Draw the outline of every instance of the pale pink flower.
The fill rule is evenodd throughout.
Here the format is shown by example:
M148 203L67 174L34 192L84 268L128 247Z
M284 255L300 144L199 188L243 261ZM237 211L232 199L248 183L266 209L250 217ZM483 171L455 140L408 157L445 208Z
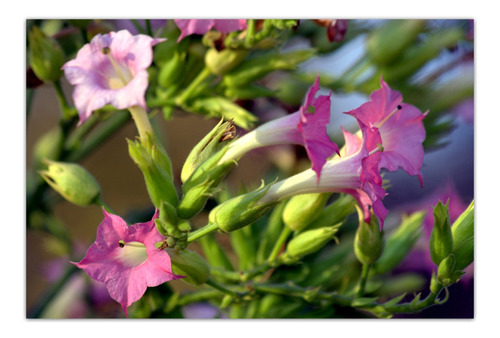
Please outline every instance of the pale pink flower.
M80 49L75 59L68 62L62 67L69 82L74 85L73 100L79 114L81 124L91 116L92 112L109 104L118 109L124 109L134 106L139 106L146 109L145 94L148 84L148 75L147 68L151 65L153 56L152 46L166 40L139 34L133 36L126 30L102 35L98 34L91 41Z

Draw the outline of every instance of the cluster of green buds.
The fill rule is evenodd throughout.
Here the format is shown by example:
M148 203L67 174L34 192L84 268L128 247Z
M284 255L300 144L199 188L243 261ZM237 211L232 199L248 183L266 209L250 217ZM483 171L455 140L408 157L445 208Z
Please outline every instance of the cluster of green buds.
M469 206L454 223L450 228L448 211L448 203L444 206L440 201L434 209L434 226L430 239L429 246L431 257L437 268L437 273L433 278L433 282L430 287L438 290L439 286L444 287L457 282L464 273L463 270L474 261L474 201Z

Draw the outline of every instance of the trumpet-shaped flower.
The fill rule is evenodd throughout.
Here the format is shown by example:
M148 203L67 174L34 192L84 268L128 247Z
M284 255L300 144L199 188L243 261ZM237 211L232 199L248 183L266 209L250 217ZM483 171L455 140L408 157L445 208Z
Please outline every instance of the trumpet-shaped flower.
M427 114L422 114L419 109L409 104L402 103L402 95L397 91L393 90L381 79L380 79L381 89L372 92L370 96L370 101L365 103L360 107L345 113L353 116L360 122L366 125L372 125L379 129L382 141L384 151L382 153L379 168L385 168L390 171L396 171L399 167L405 171L410 175L417 175L422 185L423 181L421 170L424 154L422 143L425 138L425 131L423 123L423 119Z
M298 144L304 146L312 163L312 168L316 174L319 181L322 168L328 157L332 156L335 152L339 152L338 146L333 142L329 138L326 127L330 121L330 96L322 95L314 97L319 89L319 75L312 87L308 90L304 103L297 112L268 122L260 126L251 132L236 140L230 145L228 150L220 162L231 160L237 160L247 152L255 148L272 145L285 144Z
M156 247L156 243L164 239L157 230L154 221L158 216L158 210L151 221L128 226L122 218L108 213L103 209L105 218L98 227L96 241L91 245L82 261L73 264L82 269L93 279L105 283L111 297L120 303L126 315L128 316L127 307L141 298L148 286L154 287L171 280L182 278L172 272L170 257L167 252Z
M108 103L118 109L123 109L138 105L146 110L145 95L148 84L148 74L147 69L151 64L153 56L152 47L165 39L154 38L141 34L133 36L126 30L120 31L102 35L98 34L91 41L80 49L75 59L71 60L64 65L63 69L68 80L74 86L73 99L80 118L80 124L86 121L91 115L93 111L103 107Z
M379 164L382 154L377 146L381 141L380 133L377 128L360 123L361 130L363 136L360 144L358 138L346 133L346 154L342 157L335 157L326 161L319 179L317 181L315 171L310 169L271 185L265 195L260 199L258 203L267 203L298 194L325 192L335 192L351 194L362 208L365 221L369 222L371 216L370 207L374 212L375 216L379 218L381 229L388 211L383 205L382 200L386 194L382 186L382 179L379 173ZM367 149L375 149L370 151Z
M246 29L247 25L245 19L236 19L232 20L226 19L176 19L175 22L178 27L181 31L181 34L176 42L181 41L185 37L192 34L204 34L209 31L213 28L223 33L229 33L235 31Z

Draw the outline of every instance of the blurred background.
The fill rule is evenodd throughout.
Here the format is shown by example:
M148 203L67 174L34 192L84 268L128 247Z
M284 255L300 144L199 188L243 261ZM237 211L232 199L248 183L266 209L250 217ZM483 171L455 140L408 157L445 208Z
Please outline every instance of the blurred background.
M285 43L277 47L281 53L312 47L316 48L316 54L293 69L274 71L258 79L258 83L275 91L276 95L264 98L234 100L240 105L258 117L260 122L296 111L316 74L321 73L321 95L333 90L330 137L341 145L340 125L355 132L356 120L342 113L357 107L368 100L368 94L376 89L381 75L391 88L402 92L404 102L413 104L423 112L430 110L425 122L427 134L423 169L424 187L420 187L419 180L402 172L386 173L383 177L391 183L384 204L390 211L386 227L397 224L402 214L430 207L445 198L452 198L458 209L467 207L474 197L474 37L472 20L415 20L414 26L405 24L406 20L349 20L343 36L331 40L332 22L320 23L302 19L297 28L292 29ZM59 241L45 231L29 224L26 233L26 308L28 318L46 298L68 270L69 260L79 261L95 238L96 228L103 218L102 211L98 206L78 207L60 198L53 206L52 221L63 227L74 243L70 256ZM137 133L134 124L128 121L98 147L79 161L100 183L104 200L130 223L150 217L151 205L141 173L129 156L125 139L133 139ZM41 139L59 123L61 111L54 86L49 83L38 82L27 67L26 174L28 192L40 180L35 171L41 169L35 154ZM44 317L122 317L120 305L111 300L102 286L92 284L88 293L89 282L82 271L68 277L57 297L52 298L51 305L37 315ZM188 113L176 108L166 117L165 111L153 109L153 122L172 160L174 172L178 183L182 166L190 150L220 119L201 114ZM244 186L255 187L278 168L283 172L293 172L308 166L303 149L293 146L282 146L253 152L244 157L228 178L228 186L240 187ZM464 280L450 288L451 298L445 305L430 308L420 314L400 317L471 318L474 314L474 284L473 269L469 269ZM28 20L27 31L36 25L71 51L70 41L82 32L81 25L62 20ZM83 20L87 35L126 28L137 34L137 28L128 20ZM428 280L431 271L422 264L410 259L400 266L400 272L413 270ZM62 78L62 90L71 103L72 87ZM166 26L165 20L151 20L152 30ZM170 283L175 290L185 288L185 282L175 281ZM408 40L389 56L388 51L401 40ZM206 215L201 215L195 226L204 225ZM200 43L201 36L192 36L192 43ZM28 223L37 217L30 214ZM239 127L238 133L246 132Z

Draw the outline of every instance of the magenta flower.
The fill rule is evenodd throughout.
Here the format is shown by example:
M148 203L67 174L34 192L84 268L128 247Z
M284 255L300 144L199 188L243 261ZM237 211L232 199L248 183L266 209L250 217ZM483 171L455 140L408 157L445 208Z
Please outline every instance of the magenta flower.
M185 37L192 34L198 34L202 35L209 31L213 28L223 33L229 33L234 31L243 30L247 27L245 19L232 19L234 20L226 19L176 19L175 22L178 27L181 31L181 34L176 42L181 41Z
M251 132L238 139L231 144L228 151L220 161L236 160L252 149L271 145L286 144L299 144L304 146L312 163L312 169L316 172L317 180L319 180L322 168L328 157L332 156L335 152L339 152L338 146L333 142L329 138L326 127L330 121L330 100L331 92L328 96L324 95L314 97L319 89L319 75L312 87L308 90L304 103L297 112L268 122L260 126Z
M350 133L346 133L346 154L342 157L335 157L328 159L323 167L321 176L318 181L316 173L312 168L271 185L265 195L258 202L265 203L283 199L295 195L309 193L327 192L348 193L355 198L362 209L365 221L369 222L371 215L371 208L380 222L380 227L382 228L384 220L388 212L381 200L387 195L382 186L382 179L379 173L379 162L382 154L378 149L377 144L381 142L380 134L375 126L369 127L360 123L362 135L361 143L357 137L350 137ZM370 151L367 149L375 149Z
M166 39L159 39L144 35L138 35L132 36L127 30L123 30L103 35L99 34L94 37L89 44L84 45L79 51L76 58L68 62L62 67L69 82L74 86L73 99L80 117L80 124L84 122L89 118L93 111L103 107L108 103L119 109L124 109L134 106L139 106L146 109L145 94L148 84L148 76L147 69L151 64L153 56L152 47Z
M157 248L155 244L164 240L156 228L154 220L158 217L158 210L151 221L128 226L122 218L108 213L103 209L105 217L98 228L96 241L91 245L81 262L73 264L82 269L92 278L100 282L104 282L112 298L120 303L126 315L128 316L127 307L141 298L148 286L154 287L168 281L184 277L176 275L172 272L170 258L166 251Z
M396 171L399 167L409 174L409 175L417 175L422 185L423 181L421 171L424 153L422 143L425 138L425 129L422 121L426 114L422 114L418 108L408 104L402 103L402 97L400 93L391 89L382 79L380 81L381 89L375 91L370 94L370 101L365 103L360 107L345 113L353 116L363 124L375 126L379 129L384 150L382 153L379 168L385 168L390 171Z

